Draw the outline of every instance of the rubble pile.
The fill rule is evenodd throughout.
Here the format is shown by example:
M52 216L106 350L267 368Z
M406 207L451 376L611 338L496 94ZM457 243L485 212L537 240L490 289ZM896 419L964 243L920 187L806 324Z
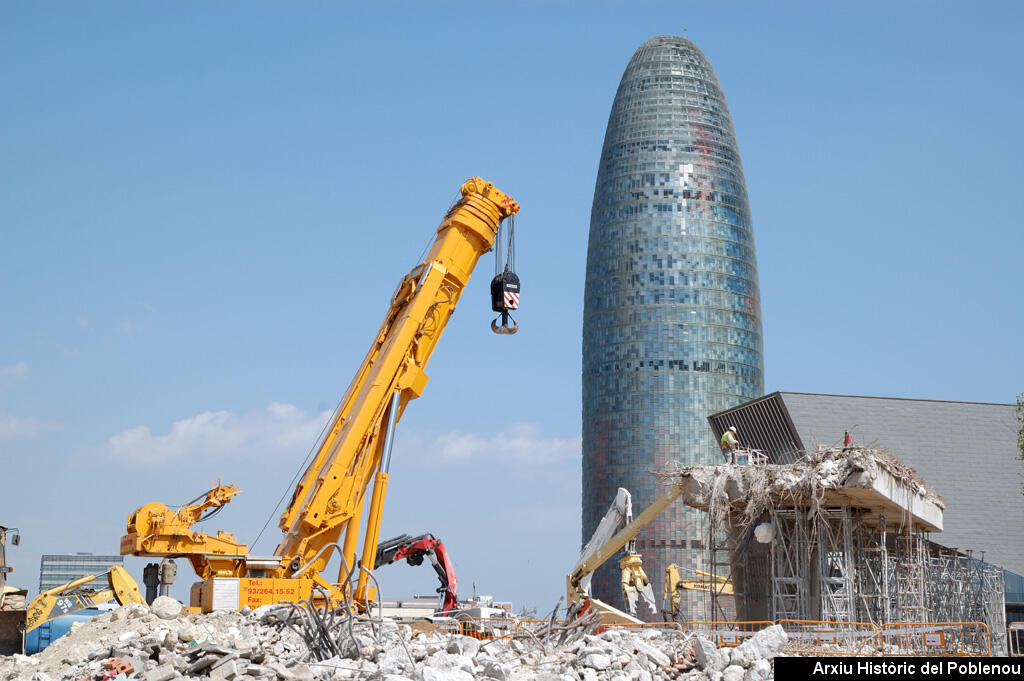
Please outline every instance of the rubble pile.
M329 647L312 647L296 621L309 615L295 606L266 606L251 613L221 612L206 615L186 614L177 602L163 596L151 608L133 603L96 618L59 639L38 655L0 657L0 681L170 681L187 677L212 681L295 681L372 679L382 681L467 681L471 679L571 681L651 681L673 679L692 681L761 681L772 677L771 659L782 652L787 634L777 625L761 631L738 647L718 649L708 640L667 628L611 629L598 634L578 630L572 636L546 637L531 633L503 639L485 640L439 631L423 631L385 619L340 618L330 629L320 627L324 639L333 641Z

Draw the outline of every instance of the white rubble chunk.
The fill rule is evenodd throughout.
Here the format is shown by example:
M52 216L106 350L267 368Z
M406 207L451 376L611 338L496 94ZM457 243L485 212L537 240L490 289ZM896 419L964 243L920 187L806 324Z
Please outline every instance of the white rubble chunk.
M782 651L788 641L788 637L782 626L775 624L759 631L752 637L733 650L732 659L735 663L745 666L753 665L758 659L769 659L773 658Z
M718 650L713 643L705 638L699 636L693 640L693 646L696 662L698 666L707 671L716 671L720 672L724 666L722 658Z
M173 620L178 618L183 612L183 606L176 600L168 596L158 596L150 606L151 612L161 619L166 620Z
M586 667L599 671L607 670L611 667L612 661L611 656L602 652L590 652L585 655L580 656L580 662Z
M744 667L737 665L729 665L722 671L722 681L742 681L745 673Z

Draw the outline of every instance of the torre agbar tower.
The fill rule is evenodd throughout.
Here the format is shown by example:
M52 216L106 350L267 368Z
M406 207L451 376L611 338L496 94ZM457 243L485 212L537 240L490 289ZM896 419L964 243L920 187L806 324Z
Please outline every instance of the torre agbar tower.
M675 460L687 464L718 464L724 460L705 417L763 394L762 328L752 221L736 137L723 91L707 58L693 43L681 37L661 35L642 44L625 69L611 109L598 170L591 215L584 301L582 389L583 404L582 525L585 544L622 486L631 491L636 515L664 491L651 472ZM702 513L676 502L644 529L637 542L660 609L665 568L669 563L700 570L708 536ZM613 558L594 575L593 595L622 608L618 569ZM682 604L689 619L709 618L702 595L690 591Z

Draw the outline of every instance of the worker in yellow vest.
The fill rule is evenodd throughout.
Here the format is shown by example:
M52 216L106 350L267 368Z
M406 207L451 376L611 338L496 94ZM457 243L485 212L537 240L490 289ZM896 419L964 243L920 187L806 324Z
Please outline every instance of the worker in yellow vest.
M736 460L735 451L739 444L737 437L737 428L734 426L730 426L721 437L720 442L720 446L723 454L729 462L735 464Z

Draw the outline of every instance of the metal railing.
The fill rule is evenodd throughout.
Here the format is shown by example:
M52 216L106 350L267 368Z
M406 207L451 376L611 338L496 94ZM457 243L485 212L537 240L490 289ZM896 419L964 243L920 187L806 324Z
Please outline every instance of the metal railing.
M879 652L888 656L991 656L991 641L988 626L981 622L946 622L920 623L907 622L883 624L881 628Z
M759 631L773 625L773 621L739 621L735 622L721 621L688 621L685 626L685 631L701 636L715 643L717 647L736 647Z
M1007 627L1008 649L1009 656L1014 657L1024 657L1024 622L1012 622Z
M878 651L880 640L880 628L872 623L808 620L798 620L784 619L777 622L787 632L788 641L783 652L819 655L872 655Z

